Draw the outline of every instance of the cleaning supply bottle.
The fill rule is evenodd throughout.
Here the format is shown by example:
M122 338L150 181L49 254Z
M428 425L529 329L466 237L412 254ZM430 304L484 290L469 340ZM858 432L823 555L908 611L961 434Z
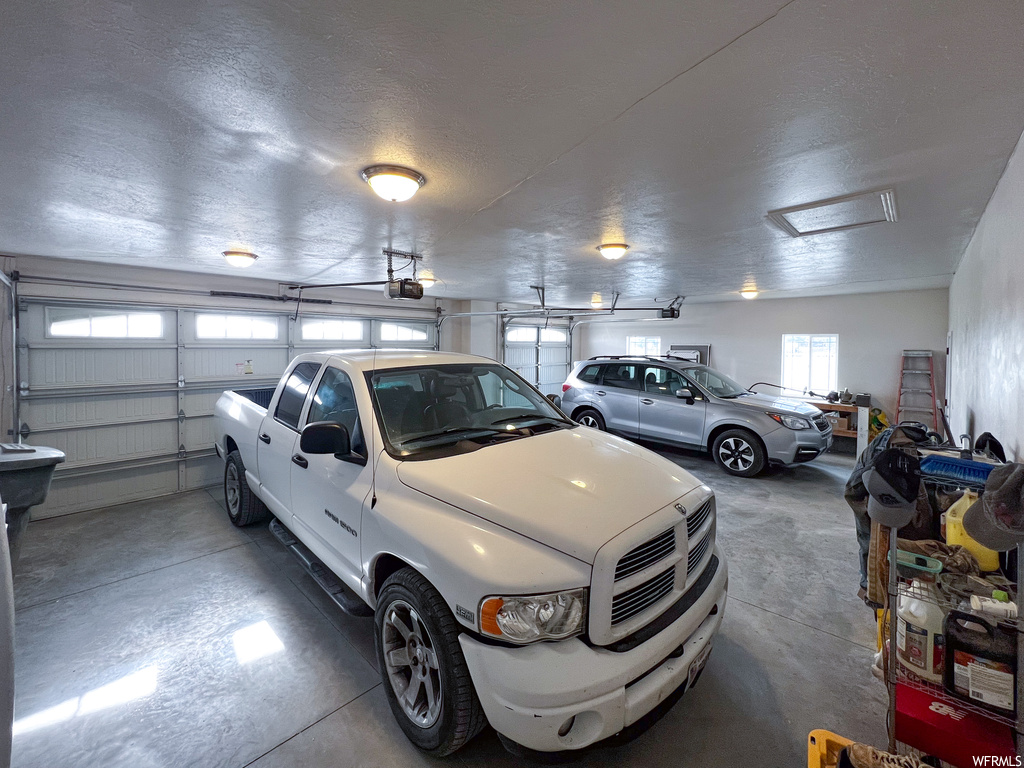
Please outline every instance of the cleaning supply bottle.
M1016 706L1016 632L1012 625L995 624L975 614L952 610L946 618L944 630L947 642L943 686L953 695L1005 715L1014 714Z
M967 534L963 524L963 517L967 510L978 498L978 494L968 490L945 512L946 524L946 543L951 546L959 545L964 547L973 554L978 561L981 571L986 572L999 570L999 553L985 547Z
M934 582L915 579L907 586L901 584L897 614L897 660L907 671L929 682L941 684L944 666L944 645L943 630L944 612L937 602L939 598Z

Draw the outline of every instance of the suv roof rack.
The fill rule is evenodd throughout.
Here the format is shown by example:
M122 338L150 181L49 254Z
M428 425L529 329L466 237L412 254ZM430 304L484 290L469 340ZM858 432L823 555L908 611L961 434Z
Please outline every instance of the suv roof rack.
M588 361L607 360L646 360L656 362L663 362L667 360L672 360L701 365L701 364L680 356L668 353L659 357L653 356L631 355L599 355L588 358Z

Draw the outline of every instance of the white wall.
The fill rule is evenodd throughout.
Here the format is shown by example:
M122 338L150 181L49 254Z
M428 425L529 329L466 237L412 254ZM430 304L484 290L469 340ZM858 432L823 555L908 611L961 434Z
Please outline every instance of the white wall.
M759 381L780 382L783 333L835 333L839 335L838 387L872 394L874 404L891 416L894 412L902 349L932 349L936 356L936 386L941 401L944 384L944 363L948 314L948 293L946 289L773 300L762 299L683 305L678 319L635 322L607 321L579 326L574 339L575 359L601 354L624 354L627 335L661 336L663 354L671 344L711 344L711 365L746 385Z
M951 373L950 399L951 425L956 433L967 432L975 438L983 432L992 432L1002 443L1009 458L1024 459L1024 374L1021 369L1024 358L1024 152L1021 141L1016 148L974 233L956 273L950 289Z

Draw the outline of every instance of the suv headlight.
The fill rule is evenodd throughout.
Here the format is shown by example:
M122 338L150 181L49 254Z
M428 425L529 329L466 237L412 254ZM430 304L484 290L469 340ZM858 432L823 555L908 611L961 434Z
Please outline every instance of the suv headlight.
M523 644L543 640L554 640L563 639L582 633L586 613L587 589L582 588L546 594L525 596L493 596L485 598L481 603L479 614L481 630L484 634L518 644Z
M789 429L798 430L810 429L811 425L809 421L800 417L788 415L772 413L766 414L771 418Z

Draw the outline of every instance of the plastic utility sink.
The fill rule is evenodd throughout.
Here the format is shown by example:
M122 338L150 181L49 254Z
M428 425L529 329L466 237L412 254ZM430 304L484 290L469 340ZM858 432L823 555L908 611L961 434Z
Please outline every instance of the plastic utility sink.
M0 498L7 507L7 532L10 545L12 565L17 562L20 538L29 520L29 507L42 503L47 495L56 465L65 461L65 454L57 449L48 447L0 443Z

